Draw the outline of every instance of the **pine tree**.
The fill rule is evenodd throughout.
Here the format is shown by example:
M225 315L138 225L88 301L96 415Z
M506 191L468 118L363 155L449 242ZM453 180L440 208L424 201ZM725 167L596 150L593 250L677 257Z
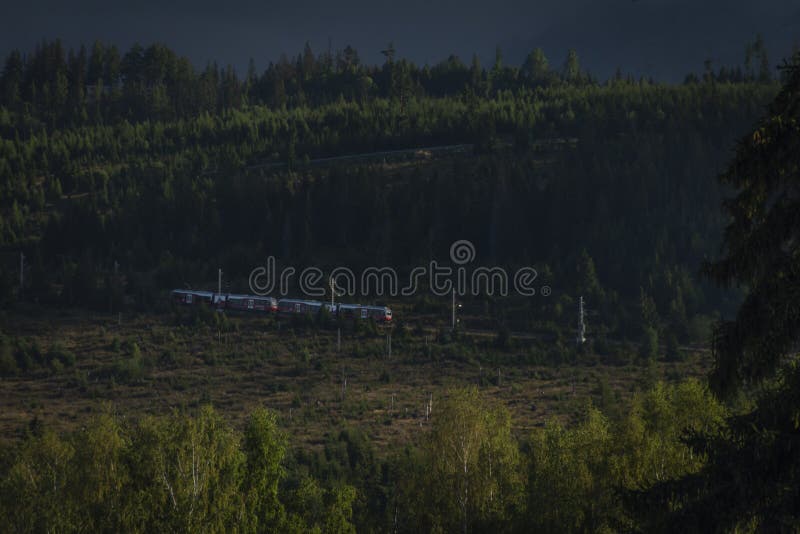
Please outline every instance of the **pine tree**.
M577 53L574 49L570 49L566 58L563 70L563 78L569 82L576 82L580 80L581 74L580 64Z
M705 266L705 272L723 288L734 285L747 287L747 295L734 320L721 323L714 333L713 346L714 366L710 381L717 394L727 397L762 384L753 410L731 418L724 433L694 434L691 443L696 453L707 455L706 465L696 474L674 481L662 483L635 499L646 530L663 529L686 531L732 531L739 530L776 531L795 530L800 523L800 400L800 372L796 352L800 337L797 326L800 322L800 172L797 162L800 146L800 56L795 56L788 70L786 84L757 128L739 142L735 158L719 179L737 193L723 204L731 219L724 236L724 257Z
M541 48L536 48L527 56L522 68L523 75L533 82L543 82L549 74L549 64L544 52Z

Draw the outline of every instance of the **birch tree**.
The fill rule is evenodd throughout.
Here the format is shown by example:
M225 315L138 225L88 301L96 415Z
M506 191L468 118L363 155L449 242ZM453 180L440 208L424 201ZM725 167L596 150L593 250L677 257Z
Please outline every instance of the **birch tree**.
M437 403L437 409L432 416L432 428L424 443L421 455L413 460L421 467L415 476L410 473L408 493L419 500L410 499L405 505L416 507L412 514L418 523L417 528L433 530L469 532L495 526L510 525L514 513L521 505L522 487L523 481L520 475L520 457L517 444L511 433L511 420L507 410L485 398L474 388L451 390L445 399Z

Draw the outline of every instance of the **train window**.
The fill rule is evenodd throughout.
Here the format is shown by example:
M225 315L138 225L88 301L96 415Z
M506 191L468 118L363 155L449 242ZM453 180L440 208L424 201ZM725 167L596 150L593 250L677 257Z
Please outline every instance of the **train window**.
M253 309L254 305L254 300L252 299L248 299L248 309Z
M187 294L189 295L186 295L185 301L187 304L191 304L193 300L193 295L191 294Z
M295 313L300 313L301 311L301 304L299 303L295 303Z
M366 309L362 309L361 312L361 318L364 319L368 317L368 310Z

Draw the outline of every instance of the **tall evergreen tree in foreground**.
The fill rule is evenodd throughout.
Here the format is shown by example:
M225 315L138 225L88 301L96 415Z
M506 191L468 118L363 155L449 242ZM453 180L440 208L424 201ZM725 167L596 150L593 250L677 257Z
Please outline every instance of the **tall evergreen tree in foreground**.
M656 486L639 502L647 531L654 527L683 531L730 531L734 529L766 531L796 531L800 526L800 367L796 358L800 333L800 53L786 67L785 85L756 129L739 143L734 161L719 179L736 190L736 195L723 205L732 219L725 233L723 258L706 266L707 275L723 286L737 285L747 289L747 296L733 321L722 323L715 333L713 344L715 365L710 382L718 395L729 398L745 389L758 394L754 410L731 418L726 431L718 435L695 435L690 439L695 450L709 457L706 466L696 474ZM660 505L663 514L652 513Z

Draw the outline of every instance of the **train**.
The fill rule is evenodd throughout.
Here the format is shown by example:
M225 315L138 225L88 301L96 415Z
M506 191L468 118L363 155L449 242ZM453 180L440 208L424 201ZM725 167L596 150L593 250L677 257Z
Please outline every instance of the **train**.
M292 299L287 298L277 299L273 297L241 294L219 293L211 291L176 289L171 291L171 299L175 304L187 306L207 305L220 311L227 310L267 314L292 315L315 315L324 310L333 316L369 320L388 323L392 321L392 311L388 306L341 303L330 303L314 300Z

